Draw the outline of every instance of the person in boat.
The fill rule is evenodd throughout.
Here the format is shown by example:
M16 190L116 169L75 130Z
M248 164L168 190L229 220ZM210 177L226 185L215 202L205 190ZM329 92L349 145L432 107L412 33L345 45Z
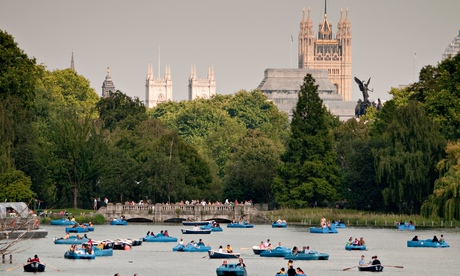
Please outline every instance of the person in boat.
M304 250L304 253L307 254L311 254L314 252L311 251L309 246L306 246Z
M418 236L417 235L413 237L412 241L419 241Z
M167 230L165 230L164 233L163 233L165 237L169 237L169 234Z
M264 242L262 241L261 240L259 247L261 249L267 248L266 247L266 246Z
M294 268L292 264L287 271L287 275L290 276L296 276L296 274L297 274L295 269Z
M297 246L294 246L291 252L292 255L297 255L298 254L298 250Z
M196 248L198 248L197 244L193 241L195 240L193 240L186 246L190 245Z
M219 254L220 253L223 253L223 247L221 244L218 249Z
M223 260L222 262L222 266L227 266L228 263L227 260Z
M282 224L282 220L280 218L275 222L278 224Z
M184 245L184 242L182 238L181 238L179 242L180 245Z
M265 244L265 248L268 248L270 243L270 239L267 239L267 242Z
M445 240L442 234L441 235L438 242L441 243L445 242Z
M320 221L320 226L324 228L326 227L326 218L323 216Z
M77 239L80 240L83 238L81 236L77 234Z
M365 245L365 242L362 236L359 240L358 245L361 246Z
M229 243L226 248L227 253L233 253L232 247L231 247Z
M70 238L70 234L68 233L67 232L63 239L69 239Z
M162 229L160 232L161 233L159 234L164 236L164 231Z
M290 268L288 267L293 266L293 260L289 259L287 263L287 267Z
M282 243L280 242L278 242L277 248L280 247L282 247Z
M40 262L39 257L38 259L38 255L34 255L34 258L30 259L29 263L30 262Z
M412 221L409 221L409 225L412 226L414 225Z
M74 252L78 250L78 248L76 244L72 244L69 249L69 251Z
M193 228L193 230L199 230L201 229L197 226L199 225L195 225Z
M239 263L235 265L238 266L243 266L241 267L246 268L246 265L244 263L242 258L239 258ZM233 252L228 252L231 253Z
M435 235L432 240L433 243L438 243L439 241L436 235Z
M354 242L353 243L354 247L355 246L359 245L359 241L358 238L355 238Z
M373 261L372 260L371 265L381 265L381 263L378 259L377 256L374 256L372 257Z
M305 274L303 270L299 267L296 268L296 273L297 275L301 274Z
M285 269L286 268L282 267L279 272L275 273L278 275L285 275L286 273Z
M363 255L361 255L361 259L359 261L359 266L366 266L367 264L365 260L365 256Z
M205 245L201 238L200 237L198 244L197 242L197 246L205 246Z
M101 242L96 246L98 249L102 249L100 250L104 249L104 244L105 243Z
M354 238L350 237L346 244L347 246L351 246L353 243L353 239Z

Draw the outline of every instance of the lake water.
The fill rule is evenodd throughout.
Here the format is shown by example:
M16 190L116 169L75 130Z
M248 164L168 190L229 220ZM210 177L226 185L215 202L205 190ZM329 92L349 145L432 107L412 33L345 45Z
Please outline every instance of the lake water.
M308 245L313 250L330 254L329 261L294 261L294 267L301 267L307 275L363 275L355 268L346 271L342 269L357 265L362 253L368 261L372 255L377 255L383 265L404 266L404 269L387 267L384 270L385 275L460 275L460 231L456 229L442 229L418 230L411 232L400 231L396 229L381 229L351 228L339 229L339 234L310 234L307 226L289 226L283 229L275 229L268 225L256 225L251 229L231 229L222 224L224 232L214 232L209 235L182 235L180 229L185 227L180 225L136 224L132 223L126 226L95 225L95 231L86 234L94 240L125 238L141 238L149 231L159 232L167 229L171 236L182 238L186 241L202 239L214 249L231 244L235 252L239 252L247 267L248 275L274 275L282 267L286 267L287 261L282 258L263 258L254 254L250 248L269 238L274 245L279 242L288 247ZM22 267L9 272L6 270L23 262L37 253L42 262L49 264L46 270L46 275L113 275L118 272L122 276L132 276L135 272L140 276L161 274L166 275L210 276L217 275L215 271L222 261L218 259L209 259L206 253L173 252L172 248L176 243L144 243L128 251L115 250L113 257L98 257L94 260L68 260L63 257L69 245L54 245L53 237L62 237L65 231L63 226L44 226L48 231L48 237L41 239L32 239L21 243L18 249L25 251L13 254L13 264L0 264L0 275L24 275ZM451 248L408 248L405 243L417 234L420 239L426 239L443 234ZM364 237L368 251L345 251L344 246L349 237ZM50 265L63 271L57 273ZM237 262L234 258L230 263Z

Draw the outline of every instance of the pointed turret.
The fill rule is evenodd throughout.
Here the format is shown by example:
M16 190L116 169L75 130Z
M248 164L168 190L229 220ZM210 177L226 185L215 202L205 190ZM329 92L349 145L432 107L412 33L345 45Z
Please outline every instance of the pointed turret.
M103 83L102 88L102 97L106 97L110 96L111 93L116 91L112 80L110 74L110 67L107 67L107 74Z

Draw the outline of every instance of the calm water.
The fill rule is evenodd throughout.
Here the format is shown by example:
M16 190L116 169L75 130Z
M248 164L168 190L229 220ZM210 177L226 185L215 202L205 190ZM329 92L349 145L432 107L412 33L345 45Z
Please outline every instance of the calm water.
M456 229L441 230L439 229L407 232L390 229L371 229L353 228L339 229L339 234L309 234L309 227L297 226L289 226L285 229L272 229L270 225L257 225L252 229L230 229L223 225L224 232L214 232L209 235L183 235L179 230L185 226L177 225L132 224L126 226L95 226L95 232L91 232L87 235L93 239L138 238L143 237L148 230L156 232L167 229L171 236L182 238L186 241L202 239L216 249L221 245L231 244L235 252L240 252L247 266L248 275L275 275L280 268L286 265L287 261L281 258L263 258L253 254L251 247L268 238L274 243L281 241L286 247L309 245L311 249L330 254L328 261L294 261L294 267L300 266L308 275L364 275L355 268L345 272L343 268L355 266L363 252L368 261L372 255L378 255L383 265L393 265L404 266L403 269L386 267L384 271L385 275L459 275L460 265L458 258L460 251L460 231ZM63 256L69 245L55 245L52 238L64 236L64 226L42 226L49 231L47 238L30 240L22 243L20 249L25 251L13 255L13 264L0 264L0 275L25 275L21 267L10 272L6 269L16 266L35 254L45 263L62 270L58 272L49 266L46 269L46 275L113 275L118 272L122 276L134 275L136 272L139 276L150 275L187 275L191 276L216 275L215 270L222 260L210 260L205 253L172 252L173 243L144 243L140 246L133 247L131 251L114 251L113 257L98 257L94 260L66 260ZM406 241L417 235L422 239L431 238L435 235L440 236L442 233L451 247L443 249L431 248L406 248ZM355 237L364 237L368 251L346 251L343 246L350 236Z

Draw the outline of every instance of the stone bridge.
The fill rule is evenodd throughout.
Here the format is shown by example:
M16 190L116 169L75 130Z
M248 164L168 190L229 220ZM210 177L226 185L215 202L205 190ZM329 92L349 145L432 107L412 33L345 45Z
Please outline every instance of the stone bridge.
M96 213L104 215L107 221L121 216L125 217L127 221L136 222L180 222L186 220L215 220L219 222L230 222L234 219L238 220L243 216L251 222L259 222L266 221L261 211L268 211L268 205L264 204L244 205L246 204L228 205L194 205L172 204L161 204L149 205L145 204L139 205L133 205L117 203L115 204L110 203L105 207L101 207Z

